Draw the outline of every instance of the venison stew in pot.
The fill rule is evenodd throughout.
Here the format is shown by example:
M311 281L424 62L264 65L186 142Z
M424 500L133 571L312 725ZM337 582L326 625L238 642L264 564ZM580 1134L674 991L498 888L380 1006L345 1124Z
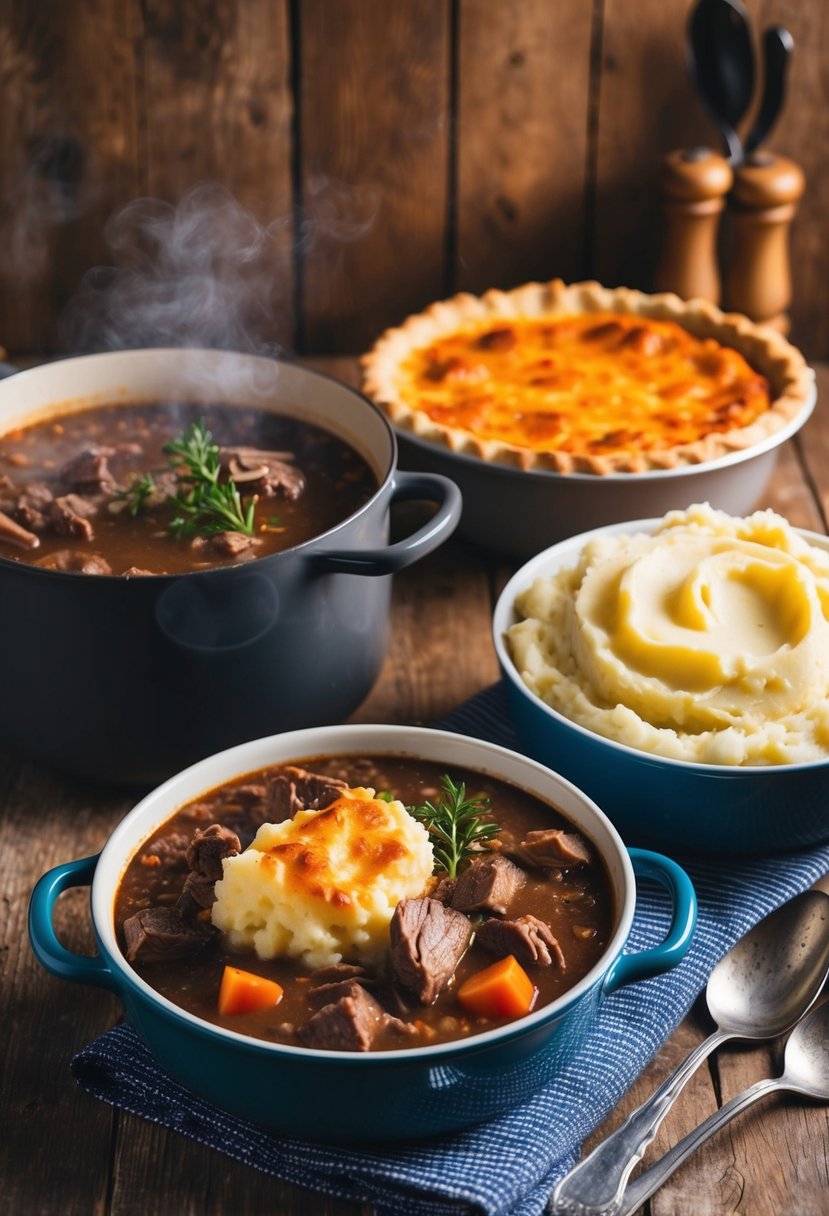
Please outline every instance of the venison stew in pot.
M467 1038L506 1024L558 998L582 979L602 957L613 933L617 914L608 873L593 844L554 806L501 780L462 768L398 755L318 757L251 772L185 804L144 842L127 863L115 896L115 925L126 960L151 988L198 1018L254 1038L306 1048L355 1052L405 1049Z
M199 759L248 740L346 719L368 694L384 662L389 637L392 576L436 549L451 534L460 516L460 492L447 478L398 470L394 434L381 412L348 385L294 364L236 352L171 348L121 351L61 360L19 372L0 382L0 627L5 698L0 698L0 737L6 745L94 779L153 785ZM413 499L431 508L391 536L397 505Z
M0 556L51 569L78 573L126 575L174 574L242 562L279 552L322 534L356 512L377 492L377 479L362 456L344 440L306 421L257 409L174 403L110 404L53 417L14 429L0 436Z

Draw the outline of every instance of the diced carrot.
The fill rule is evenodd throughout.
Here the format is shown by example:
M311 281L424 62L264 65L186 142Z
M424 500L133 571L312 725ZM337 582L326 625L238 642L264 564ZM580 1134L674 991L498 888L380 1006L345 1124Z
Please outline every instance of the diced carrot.
M496 1018L517 1017L529 1012L535 1002L537 991L531 980L514 956L509 955L468 978L457 990L457 999L466 1010L479 1017Z
M238 968L225 965L220 987L218 1001L218 1010L220 1014L230 1015L255 1011L277 1005L283 996L283 988L276 982Z

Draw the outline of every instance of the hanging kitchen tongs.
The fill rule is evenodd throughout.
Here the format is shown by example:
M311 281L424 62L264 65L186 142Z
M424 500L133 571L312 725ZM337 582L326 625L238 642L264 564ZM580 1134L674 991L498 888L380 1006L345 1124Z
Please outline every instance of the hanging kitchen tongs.
M688 17L687 48L692 79L705 108L720 131L728 162L737 166L765 140L779 115L784 100L787 69L794 44L790 33L781 26L770 27L763 35L763 93L753 125L743 142L737 129L748 110L754 96L755 80L755 59L747 13L741 0L699 0Z

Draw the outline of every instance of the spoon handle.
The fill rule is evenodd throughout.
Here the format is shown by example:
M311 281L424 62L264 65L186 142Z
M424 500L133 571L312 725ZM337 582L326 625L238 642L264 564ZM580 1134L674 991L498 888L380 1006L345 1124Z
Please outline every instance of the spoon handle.
M744 150L747 155L755 151L765 140L777 119L785 98L786 80L790 57L794 48L794 42L790 33L784 27L776 26L766 30L763 39L763 49L765 69L765 83L760 107L753 126L745 142Z
M689 1078L702 1061L717 1047L734 1035L718 1030L698 1045L675 1071L640 1107L631 1113L623 1124L599 1144L594 1150L556 1185L548 1210L553 1216L614 1216L618 1211L630 1172L653 1140L662 1121Z
M706 1119L653 1165L643 1172L626 1190L624 1205L615 1212L614 1216L632 1216L641 1206L674 1172L690 1155L733 1117L765 1095L778 1089L788 1088L786 1078L779 1077L760 1080L737 1095Z

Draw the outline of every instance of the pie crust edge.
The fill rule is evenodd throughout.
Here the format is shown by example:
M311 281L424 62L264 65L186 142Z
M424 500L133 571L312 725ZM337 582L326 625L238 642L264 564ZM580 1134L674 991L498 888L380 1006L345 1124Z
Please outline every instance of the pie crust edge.
M800 352L776 330L755 323L740 314L724 312L701 298L687 301L672 293L649 294L629 288L606 288L594 280L568 284L557 278L546 283L534 282L506 291L491 289L479 297L466 292L438 302L384 332L361 360L363 391L388 415L394 426L457 453L522 469L601 473L664 470L703 463L756 445L798 417L813 401L815 375ZM550 315L612 312L674 321L698 338L713 338L737 351L769 381L771 407L747 426L724 432L712 432L692 442L644 451L620 451L606 454L541 452L495 440L483 440L464 430L441 425L402 400L397 388L398 368L411 352L474 321L532 319Z

